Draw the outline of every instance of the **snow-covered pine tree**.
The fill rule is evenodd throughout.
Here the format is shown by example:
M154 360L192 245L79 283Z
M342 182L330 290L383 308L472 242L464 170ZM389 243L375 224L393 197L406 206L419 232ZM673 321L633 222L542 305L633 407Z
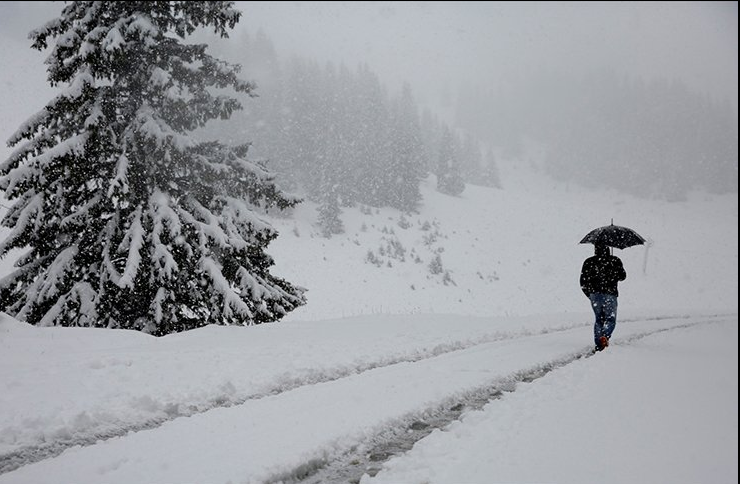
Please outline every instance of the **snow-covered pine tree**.
M358 201L375 207L387 206L389 198L386 191L388 187L385 177L391 167L389 144L385 135L389 119L387 94L377 75L371 71L367 65L359 65L357 76L356 95L353 103L356 107L354 146L360 163L355 165L357 176L356 182Z
M318 208L318 223L321 233L324 237L329 238L333 235L344 233L344 226L340 217L341 213L341 209L339 203L335 194L329 193L324 198L324 199Z
M58 38L47 61L49 83L66 87L45 108L25 122L8 142L17 149L0 166L0 187L14 203L1 223L13 231L0 245L0 257L15 248L26 248L13 273L0 281L0 309L32 324L129 328L160 335L210 324L255 324L277 320L304 302L303 290L267 272L274 261L263 250L278 234L258 213L268 207L288 208L300 201L283 193L274 185L272 175L262 166L246 160L246 146L232 148L217 142L197 143L188 133L214 118L226 118L241 105L233 97L213 94L224 87L249 94L255 86L238 78L238 67L206 55L206 46L180 43L198 27L210 27L224 38L241 16L230 2L169 1L165 2L70 2L59 17L32 33L33 47L42 51L50 38Z
M459 195L465 190L465 184L461 174L457 145L457 141L452 132L446 125L443 128L438 157L437 170L437 190L442 193L455 196Z
M394 102L389 124L390 128L387 135L390 146L389 161L390 165L384 176L386 185L385 189L388 205L406 212L414 212L418 210L422 197L420 190L421 180L427 175L426 168L427 162L424 156L422 136L417 108L409 84L404 82L400 96Z
M464 181L467 183L480 185L482 176L482 157L478 141L468 132L465 132L462 142L460 157L461 175Z
M502 188L500 178L498 167L496 161L495 156L490 147L486 152L484 165L481 170L481 180L483 185L486 186L496 188Z

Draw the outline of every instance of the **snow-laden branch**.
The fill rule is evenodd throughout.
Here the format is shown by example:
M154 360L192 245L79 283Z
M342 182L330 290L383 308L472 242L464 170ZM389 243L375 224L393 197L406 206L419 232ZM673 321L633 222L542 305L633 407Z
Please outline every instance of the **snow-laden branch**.
M121 193L128 193L129 189L128 184L128 173L129 161L125 152L121 153L116 164L115 176L110 182L107 195L109 198L113 197L115 192L119 189Z
M43 207L43 198L41 194L37 194L25 200L21 200L17 203L21 208L14 207L13 210L18 210L18 216L12 231L0 243L0 256L2 256L10 249L16 247L18 241L23 239L25 235L29 232L29 225L35 222L37 218L42 211Z
M153 141L158 148L168 145L172 146L179 151L184 151L195 146L195 141L189 136L182 135L173 130L169 124L156 115L155 111L149 104L145 104L137 111L137 119L138 131L143 135L145 139Z
M85 88L95 86L95 80L88 68L83 68L78 71L77 75L73 78L68 87L63 90L57 98L65 98L71 100L81 97Z
M41 125L45 124L51 116L51 114L46 107L28 118L11 136L7 141L7 146L14 146L24 138L31 138ZM14 152L9 158L9 160L18 156ZM0 171L4 168L6 162L0 165Z
M150 198L149 207L149 212L152 219L152 231L151 235L154 248L152 256L153 262L158 265L158 269L157 273L162 274L156 278L162 280L162 275L167 279L172 278L179 269L179 267L172 254L170 245L162 243L162 236L167 228L167 235L170 240L175 240L181 236L181 224L176 212L170 207L169 203L168 196L159 190L155 190Z
M133 215L128 229L119 249L128 249L127 257L125 267L120 279L117 283L119 287L123 288L127 287L134 288L134 281L138 272L141 260L141 251L144 241L145 236L141 221L142 215L141 207L137 207Z
M98 205L101 200L101 196L97 194L83 205L75 210L70 214L64 217L60 222L60 227L64 228L68 225L80 224L84 223L84 221L89 215L90 209Z
M45 273L45 277L41 279L36 292L29 290L29 298L44 300L49 300L54 298L59 292L59 283L64 282L67 272L71 270L74 263L74 259L78 253L78 248L75 244L61 251L54 260Z
M241 316L248 320L252 318L253 314L249 307L239 296L223 275L221 265L210 257L203 257L199 263L200 268L206 273L213 283L214 289L223 297L224 305L222 313L224 317L231 318L233 314L231 310L234 310Z

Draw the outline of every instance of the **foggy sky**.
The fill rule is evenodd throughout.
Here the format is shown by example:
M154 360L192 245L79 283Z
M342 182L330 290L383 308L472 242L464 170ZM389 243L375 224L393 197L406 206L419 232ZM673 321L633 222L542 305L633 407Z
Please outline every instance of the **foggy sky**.
M388 82L410 81L418 94L435 95L434 91L447 86L454 90L463 81L486 83L528 74L540 68L556 68L573 73L605 68L646 79L680 79L692 88L732 103L737 112L738 58L737 2L634 2L575 2L237 2L244 15L240 25L252 31L261 28L273 39L279 52L295 51L323 60L342 60L350 65L360 60L365 61Z
M455 91L463 82L486 84L530 74L541 68L555 68L578 74L596 68L648 79L679 79L692 88L711 95L717 100L730 102L737 113L738 67L738 2L346 2L236 2L243 15L238 28L254 33L261 28L274 42L281 57L295 52L321 61L344 61L350 68L363 61L393 88L408 80L421 102L434 101L444 89ZM42 24L63 9L64 2L1 2L0 7L0 35L24 40L29 30Z

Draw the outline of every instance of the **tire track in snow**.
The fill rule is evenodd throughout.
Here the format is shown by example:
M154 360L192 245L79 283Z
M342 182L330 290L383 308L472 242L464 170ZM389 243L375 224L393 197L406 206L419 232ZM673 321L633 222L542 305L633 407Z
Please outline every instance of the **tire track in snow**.
M520 371L495 381L488 385L450 397L436 406L413 413L400 420L395 426L380 431L367 442L349 450L344 455L309 461L289 472L275 476L266 483L271 484L301 484L358 483L364 474L374 476L382 469L382 465L391 458L409 451L415 443L429 435L435 430L442 430L461 417L464 412L480 410L487 404L501 398L505 393L514 392L519 383L528 383L538 379L553 371L575 362L595 355L594 350L589 348L555 360ZM724 323L722 316L717 315L708 320L694 322L642 332L621 338L612 345L617 346L629 345L643 338L664 332L706 324ZM656 319L679 319L677 318L651 318Z
M58 456L68 448L79 446L83 447L93 445L103 441L141 431L153 429L173 420L207 412L214 409L237 406L250 401L280 394L304 386L333 381L364 373L368 371L401 363L413 363L445 354L493 342L517 339L539 334L557 333L589 325L581 323L548 328L537 331L525 330L514 333L493 332L485 334L477 338L440 344L427 348L413 349L403 354L398 354L352 366L330 369L309 371L301 375L280 378L275 386L249 395L230 398L226 396L216 398L209 402L194 405L188 402L166 405L171 410L160 417L137 422L118 424L107 422L111 428L88 432L37 444L24 446L16 450L0 455L0 474L10 472L23 466Z
M554 334L590 326L590 322L541 329L536 331L526 330L504 333L499 332L489 333L474 339L453 342L422 349L411 350L403 354L398 354L352 366L323 370L309 371L305 374L289 378L281 378L275 386L250 395L232 398L216 398L200 407L186 403L170 406L175 410L163 416L129 424L118 425L113 428L89 432L34 445L28 445L11 452L0 455L0 474L10 472L23 466L58 456L67 449L76 446L90 446L109 439L159 427L165 423L183 417L187 417L207 412L214 409L238 406L247 402L284 393L305 386L334 381L361 374L375 369L387 367L402 363L415 363L449 353L468 349L488 343L519 339L537 335ZM295 472L306 476L326 464L326 460L305 465L303 470ZM697 316L666 316L653 318L649 320L678 320L692 318Z

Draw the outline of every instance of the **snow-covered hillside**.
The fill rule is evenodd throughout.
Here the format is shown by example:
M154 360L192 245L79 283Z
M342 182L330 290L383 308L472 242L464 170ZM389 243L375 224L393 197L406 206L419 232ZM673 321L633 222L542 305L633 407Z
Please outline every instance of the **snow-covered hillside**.
M315 226L316 210L309 202L299 206L292 218L274 220L281 233L269 250L276 260L275 272L308 289L308 304L288 316L292 320L374 314L449 313L479 315L527 315L541 313L589 313L588 304L579 289L578 279L582 261L593 253L593 245L577 243L590 229L611 223L631 227L648 239L649 245L614 251L623 261L629 278L620 287L620 313L625 314L680 314L693 310L737 311L737 194L722 196L694 195L689 201L677 203L643 200L612 192L596 192L572 186L565 188L515 162L501 163L504 190L469 185L459 198L435 192L433 176L423 185L424 203L419 214L404 214L388 209L372 209L368 216L360 208L344 210L345 233L326 240ZM430 266L437 254L441 259L443 273L433 274ZM379 264L368 262L368 253L372 253Z

